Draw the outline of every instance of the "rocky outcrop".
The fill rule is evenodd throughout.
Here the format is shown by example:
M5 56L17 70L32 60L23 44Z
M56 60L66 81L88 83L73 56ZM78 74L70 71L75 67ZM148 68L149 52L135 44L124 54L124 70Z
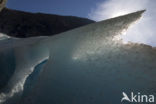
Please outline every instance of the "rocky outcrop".
M77 17L71 16L62 16L50 14L36 13L31 13L20 11L4 8L0 13L0 32L6 34L10 36L22 38L28 37L41 36L49 36L63 32L85 25L89 24L94 22L94 21L84 18Z
M7 0L0 0L0 11L5 7Z

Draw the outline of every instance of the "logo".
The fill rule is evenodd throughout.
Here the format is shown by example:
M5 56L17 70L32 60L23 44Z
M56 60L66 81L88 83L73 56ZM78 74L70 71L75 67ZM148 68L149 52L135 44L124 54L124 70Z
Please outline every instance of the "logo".
M124 91L122 94L123 96L121 100L121 102L127 101L128 102L133 102L131 103L135 102L136 104L136 102L141 103L139 102L144 103L142 102L149 103L153 103L154 101L154 95L143 95L139 92L136 94L132 92L131 93L129 97Z

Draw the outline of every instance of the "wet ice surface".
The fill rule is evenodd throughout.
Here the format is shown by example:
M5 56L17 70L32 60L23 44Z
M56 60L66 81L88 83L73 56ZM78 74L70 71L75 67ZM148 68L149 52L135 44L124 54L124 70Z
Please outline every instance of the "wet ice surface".
M10 52L10 49L12 49L14 53L14 59L11 59L16 62L15 66L14 73L8 82L8 85L1 92L0 97L0 101L9 104L119 104L121 100L123 91L128 93L132 91L135 92L141 92L147 94L153 94L155 90L155 86L156 80L155 81L156 67L156 49L146 45L133 43L125 44L120 39L118 36L133 23L140 18L143 11L138 12L134 13L128 15L92 24L79 28L51 37L44 37L21 39L12 39L8 41L4 41L0 43L0 47L7 47L3 50L0 50L0 52L5 51ZM35 74L32 73L39 69L36 66L42 69L42 71ZM31 80L35 75L35 83ZM42 63L48 60L43 67Z

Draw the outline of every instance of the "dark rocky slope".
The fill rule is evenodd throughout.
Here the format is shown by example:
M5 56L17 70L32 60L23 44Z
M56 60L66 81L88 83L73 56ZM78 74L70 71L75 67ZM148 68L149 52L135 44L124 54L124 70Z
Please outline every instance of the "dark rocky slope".
M8 35L11 36L22 38L36 36L48 36L60 33L72 29L85 25L89 24L94 22L94 21L84 18L77 17L71 16L62 16L49 14L37 13L31 13L20 11L4 8L0 13L0 32Z

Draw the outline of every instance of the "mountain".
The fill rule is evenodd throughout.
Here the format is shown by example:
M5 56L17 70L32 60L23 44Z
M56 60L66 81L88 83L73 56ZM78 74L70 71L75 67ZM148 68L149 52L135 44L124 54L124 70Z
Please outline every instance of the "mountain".
M4 8L0 13L0 32L6 34L10 36L21 38L31 37L38 36L49 36L63 32L79 27L92 23L96 22L95 21L84 18L77 17L71 16L63 16L50 14L38 13L32 13L15 10L7 9L9 8Z

